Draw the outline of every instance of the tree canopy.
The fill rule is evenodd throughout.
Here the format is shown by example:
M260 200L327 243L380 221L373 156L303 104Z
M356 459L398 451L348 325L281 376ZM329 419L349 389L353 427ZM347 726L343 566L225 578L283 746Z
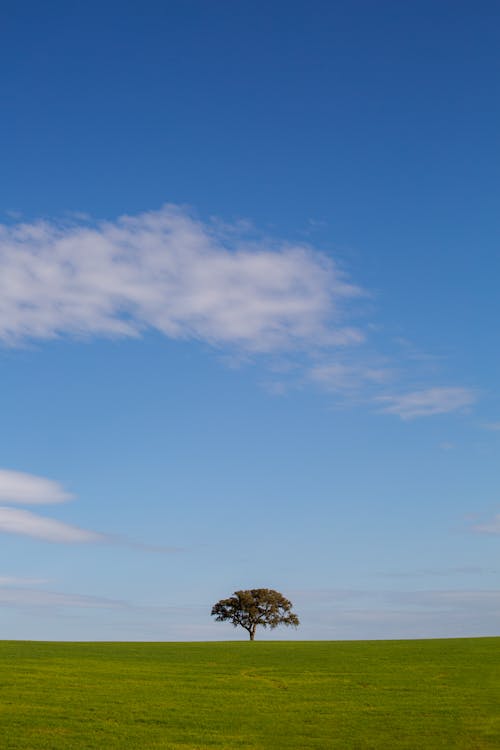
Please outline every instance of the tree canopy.
M253 589L249 590L237 591L230 597L219 601L212 607L211 615L215 617L216 621L230 621L234 627L241 626L249 633L250 640L254 640L256 628L260 626L273 629L280 625L297 627L300 623L297 615L292 612L292 603L279 592L271 589Z

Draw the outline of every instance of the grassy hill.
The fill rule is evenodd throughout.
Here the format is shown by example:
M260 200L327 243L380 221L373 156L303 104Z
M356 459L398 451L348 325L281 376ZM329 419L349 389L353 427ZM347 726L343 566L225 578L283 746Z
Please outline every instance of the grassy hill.
M137 643L70 643L0 642L0 747L4 750L156 749L203 750L319 749L360 750L371 748L416 750L500 748L500 638L379 642L313 642Z

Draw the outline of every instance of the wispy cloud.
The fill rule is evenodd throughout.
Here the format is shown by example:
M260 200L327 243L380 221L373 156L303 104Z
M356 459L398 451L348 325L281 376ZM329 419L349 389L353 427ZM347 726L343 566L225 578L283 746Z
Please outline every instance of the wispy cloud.
M461 411L475 403L477 396L473 389L461 387L435 387L399 395L378 396L376 400L384 405L381 410L386 413L395 414L404 419L409 419L453 412Z
M60 483L46 478L30 474L4 469L0 469L0 501L11 503L32 504L51 504L64 502L70 500L73 496L64 489Z
M432 591L402 592L393 592L388 595L388 600L397 603L406 604L410 606L434 607L438 607L442 609L465 610L470 610L471 608L482 609L487 609L494 607L497 612L500 612L500 590L434 590Z
M2 588L0 585L0 606L32 607L52 608L84 608L125 609L130 606L126 602L106 598L67 593L25 588Z
M249 237L248 231L195 220L185 209L170 205L158 210L95 225L73 222L68 224L44 221L0 226L0 340L11 345L29 339L47 339L67 335L114 336L137 336L150 327L169 337L198 339L217 346L230 345L256 353L314 344L347 345L361 341L362 332L343 323L343 303L362 294L327 256L304 245L294 245Z
M291 595L296 602L310 602L330 608L336 605L344 607L344 602L357 600L359 603L373 601L384 603L402 605L410 607L430 607L462 609L468 608L472 602L476 602L478 606L488 607L491 603L500 608L500 590L433 589L415 590L374 590L352 589L319 589L315 590L302 590L292 591Z
M14 587L31 586L43 584L48 583L47 579L33 578L26 578L17 576L5 575L0 575L0 587Z
M489 522L475 525L472 527L472 531L483 534L500 535L500 514L496 514Z
M453 442L449 441L444 441L439 444L439 448L443 451L448 452L454 450L456 446Z
M500 421L496 422L491 422L483 424L483 428L487 430L494 431L500 431Z
M4 469L0 469L0 500L7 505L0 508L0 533L9 533L28 536L52 542L67 543L80 543L104 541L110 544L116 544L146 551L168 554L179 552L179 547L164 545L152 545L120 536L103 534L88 530L23 510L5 506L18 505L35 505L60 503L73 499L73 495L67 492L61 484L53 480L31 474ZM8 583L7 578L0 576L0 585Z
M442 577L472 575L482 575L490 571L478 566L463 566L452 568L424 568L412 571L383 572L378 574L382 577L387 578L409 578Z
M352 392L360 390L372 385L379 386L391 380L394 376L394 372L389 367L382 367L364 366L360 364L347 364L340 362L326 362L311 367L309 371L309 378L331 392Z
M321 632L323 638L384 638L459 637L493 635L498 631L498 619L500 615L500 592L496 590L477 590L446 589L409 591L393 590L334 590L291 592L296 609L300 613L303 637L307 637L308 632Z
M7 533L24 535L51 542L68 543L82 543L103 541L106 537L93 531L88 531L72 525L23 510L9 507L0 507L0 533Z
M7 533L27 536L52 542L79 543L102 541L107 537L103 535L24 510L5 506L0 508L0 533ZM10 505L14 504L33 505L61 503L73 499L73 495L67 492L59 482L32 474L5 469L0 469L0 501Z

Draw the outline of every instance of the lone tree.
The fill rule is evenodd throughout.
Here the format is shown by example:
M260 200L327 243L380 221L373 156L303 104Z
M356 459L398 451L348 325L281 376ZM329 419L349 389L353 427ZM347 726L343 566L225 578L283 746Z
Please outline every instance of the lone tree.
M211 613L218 621L230 621L234 627L241 626L249 633L250 640L254 640L256 628L260 625L265 628L269 627L273 629L280 625L292 626L296 627L300 624L297 615L291 611L293 604L280 593L271 589L250 589L252 590L236 591L232 597L218 601L213 607Z

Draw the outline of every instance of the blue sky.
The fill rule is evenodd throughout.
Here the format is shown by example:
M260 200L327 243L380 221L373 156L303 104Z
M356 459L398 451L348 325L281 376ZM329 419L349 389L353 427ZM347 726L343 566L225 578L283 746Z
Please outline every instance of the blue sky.
M500 436L498 297L498 4L491 2L296 2L144 2L7 4L1 30L0 207L0 541L1 637L34 639L207 640L246 636L210 619L211 604L239 588L276 587L293 601L302 623L299 631L277 630L268 638L391 638L498 634L500 514L498 459Z

